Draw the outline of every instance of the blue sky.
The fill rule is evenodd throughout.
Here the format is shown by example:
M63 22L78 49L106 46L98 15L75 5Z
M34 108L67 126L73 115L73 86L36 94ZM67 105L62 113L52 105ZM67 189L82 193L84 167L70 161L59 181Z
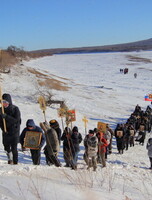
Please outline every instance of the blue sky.
M124 43L147 39L152 38L152 0L0 0L0 48L4 49L11 45L14 45L18 47L24 47L25 50L33 50L53 48L63 48L91 46L98 46L112 44Z

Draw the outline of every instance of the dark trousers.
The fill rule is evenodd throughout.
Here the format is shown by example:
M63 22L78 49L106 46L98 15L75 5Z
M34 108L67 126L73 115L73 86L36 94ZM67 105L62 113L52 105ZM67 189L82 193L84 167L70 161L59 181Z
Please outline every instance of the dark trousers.
M30 149L32 160L34 165L39 165L40 163L40 159L41 153L40 155L40 150L36 150Z
M6 144L8 145L4 144L4 150L8 153L12 152L13 156L13 163L16 164L18 163L18 156L17 143L15 144Z
M57 153L54 152L52 155L52 153L48 153L50 152L46 149L48 148L45 148L44 153L46 157L46 161L47 165L49 165L53 164L58 167L62 166L61 165L61 164L58 158L57 157Z
M149 157L150 161L150 167L152 170L152 157Z

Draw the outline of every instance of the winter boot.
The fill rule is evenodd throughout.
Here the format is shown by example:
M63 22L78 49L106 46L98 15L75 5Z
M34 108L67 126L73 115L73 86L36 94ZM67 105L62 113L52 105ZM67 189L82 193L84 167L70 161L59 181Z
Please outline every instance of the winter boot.
M12 152L8 153L7 154L8 160L8 164L13 164L13 157Z

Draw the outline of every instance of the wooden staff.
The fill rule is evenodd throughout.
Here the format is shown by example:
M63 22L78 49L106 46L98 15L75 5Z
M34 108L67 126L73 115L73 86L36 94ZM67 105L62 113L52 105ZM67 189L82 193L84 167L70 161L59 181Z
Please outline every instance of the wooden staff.
M58 111L58 117L61 117L62 127L62 128L64 132L64 127L63 118L65 115L65 109L64 108L60 108L56 111Z
M45 123L46 121L46 117L45 113L46 107L46 102L44 97L43 96L39 96L38 101L40 105L41 110L43 111L44 117Z
M0 85L0 100L2 112L3 115L4 113L4 109L2 95L2 90ZM3 122L4 130L5 134L7 132L6 125L6 121L3 117Z

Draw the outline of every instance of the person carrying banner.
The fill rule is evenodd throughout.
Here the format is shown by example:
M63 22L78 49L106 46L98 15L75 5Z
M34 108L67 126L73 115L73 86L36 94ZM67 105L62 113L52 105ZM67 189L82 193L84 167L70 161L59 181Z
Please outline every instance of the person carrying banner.
M34 133L34 131L36 135L37 134L41 133L40 143L38 147L39 148L30 148L29 146L30 150L32 159L34 165L38 165L40 164L40 160L41 154L40 154L42 146L43 146L45 141L45 137L42 130L39 126L36 126L34 120L32 119L28 119L26 123L26 127L23 130L20 136L20 142L22 149L23 150L24 150L24 146L25 138L27 133L32 132Z
M64 131L61 138L61 141L63 141L63 149L64 159L66 164L65 167L72 167L72 161L73 157L72 152L72 146L73 148L72 143L71 136L72 132L70 128L69 127L65 127Z
M72 169L76 170L77 168L78 152L79 154L80 148L80 144L82 141L82 136L80 132L79 134L78 127L76 126L74 126L72 130L71 138L72 144Z
M44 130L46 139L46 144L44 148L44 152L46 159L46 164L49 165L49 166L54 164L55 166L60 167L61 165L60 160L58 158L58 153L60 148L57 132L50 126L51 125L46 122L41 122L43 123L40 123L41 128Z

